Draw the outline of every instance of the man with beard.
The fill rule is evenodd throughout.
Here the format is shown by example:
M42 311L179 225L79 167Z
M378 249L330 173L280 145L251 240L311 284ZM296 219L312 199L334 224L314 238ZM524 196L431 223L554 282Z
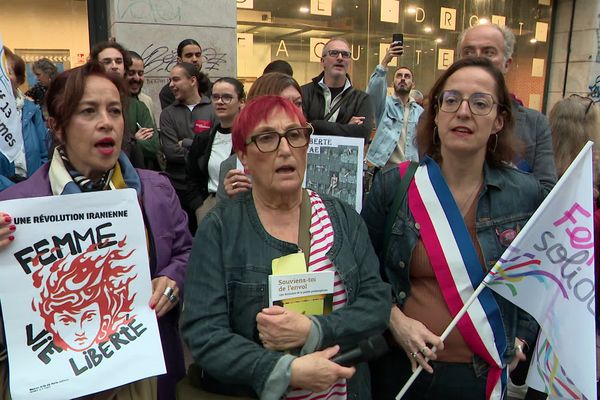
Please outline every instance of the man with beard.
M125 128L123 140L123 150L127 155L135 168L146 168L146 161L155 159L156 153L160 148L158 137L155 133L155 126L149 111L145 104L140 101L134 96L129 96L123 115L125 124ZM92 49L90 55L91 59L97 61L103 65L106 72L122 79L127 78L129 69L132 67L132 60L128 51L120 44L114 41L107 41L96 44Z
M380 65L377 65L368 83L367 92L371 97L374 105L377 128L375 136L367 154L367 160L380 169L406 160L417 161L419 157L415 142L416 126L423 109L409 94L414 86L413 73L408 67L401 67L396 70L393 81L394 95L387 96L387 86L386 77L389 63L393 57L399 57L403 52L403 47L400 43L394 42L390 46L382 60Z
M143 103L144 103L149 110L153 121L155 121L153 114L154 106L154 102L150 96L142 92L142 90L145 80L144 62L141 56L137 53L133 51L128 51L132 60L132 64L127 72L126 79L129 86L130 94L135 97Z
M153 130L156 125L153 114L154 104L151 97L142 92L142 88L144 84L144 62L141 56L137 53L133 51L129 51L132 62L126 74L126 80L128 84L131 98L137 99L146 106L149 111L150 120L144 112L144 120L139 123L141 127L149 127L147 128L141 128L153 135L145 144L147 145L142 148L144 158L145 168L160 171L164 170L165 166L164 156L160 148L160 143L157 131ZM151 127L153 131L149 131Z
M308 120L314 126L315 134L364 138L365 140L369 139L372 126L372 104L368 95L363 91L353 88L347 73L351 62L351 53L349 43L344 38L335 38L328 41L324 46L320 63L324 71L309 83L302 86L303 102L303 110Z

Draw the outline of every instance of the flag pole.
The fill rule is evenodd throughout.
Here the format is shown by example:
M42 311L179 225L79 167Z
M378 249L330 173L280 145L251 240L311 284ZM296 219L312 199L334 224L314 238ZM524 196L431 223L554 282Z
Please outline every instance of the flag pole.
M582 158L584 157L586 153L594 144L592 141L588 141L580 151L555 186L529 219L529 221L519 233L519 236L526 236L533 227L531 221L535 222L544 209L558 194L556 188L561 187L561 183L569 178ZM490 273L496 269L497 263L486 275L481 283L476 289L450 323L441 336L442 343L446 339L449 334L466 312L468 308L482 292L487 283L491 282L493 278L490 279ZM406 393L423 369L420 364L398 394L395 399L400 400ZM431 350L435 352L437 348L433 347ZM427 357L425 360L430 361Z
M461 309L456 315L444 331L440 337L443 342L454 328L455 328L459 321L464 315L467 311L470 306L481 293L486 286L485 284L486 280L485 277L480 284L465 303ZM395 399L399 400L403 397L414 382L423 369L423 368L420 364L417 369L413 373L396 397ZM435 353L437 347L433 347L431 350ZM425 358L425 361L428 362L430 358Z

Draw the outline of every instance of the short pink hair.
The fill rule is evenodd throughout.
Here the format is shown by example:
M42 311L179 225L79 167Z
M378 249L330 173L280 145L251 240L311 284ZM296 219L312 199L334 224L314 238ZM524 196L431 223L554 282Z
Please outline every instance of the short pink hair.
M233 147L235 151L246 152L246 138L251 135L256 127L262 122L268 120L271 114L276 110L282 110L289 118L297 119L302 126L306 126L307 122L305 117L302 112L289 100L280 96L274 95L267 95L257 97L248 102L236 118L232 130L232 137Z

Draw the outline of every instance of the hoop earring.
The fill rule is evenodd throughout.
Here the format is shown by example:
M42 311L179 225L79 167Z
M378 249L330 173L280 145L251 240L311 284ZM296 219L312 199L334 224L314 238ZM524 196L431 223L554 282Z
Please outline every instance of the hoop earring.
M496 151L498 143L498 134L493 134L494 138L495 136L495 140L494 145L489 149L493 154Z
M437 136L438 138L438 131L437 126L434 126L432 137L432 143L433 145L437 145L438 143L436 139Z

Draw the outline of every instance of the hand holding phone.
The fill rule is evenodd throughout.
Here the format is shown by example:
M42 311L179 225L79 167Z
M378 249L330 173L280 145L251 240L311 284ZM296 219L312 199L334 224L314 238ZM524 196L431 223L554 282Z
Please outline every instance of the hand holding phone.
M402 55L403 53L403 34L401 33L394 33L392 36L392 42L389 49L389 52L392 57L398 57Z

